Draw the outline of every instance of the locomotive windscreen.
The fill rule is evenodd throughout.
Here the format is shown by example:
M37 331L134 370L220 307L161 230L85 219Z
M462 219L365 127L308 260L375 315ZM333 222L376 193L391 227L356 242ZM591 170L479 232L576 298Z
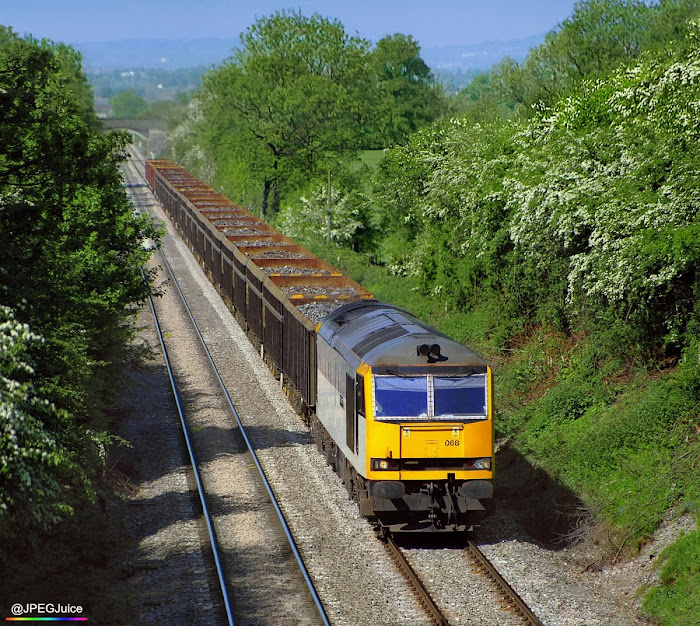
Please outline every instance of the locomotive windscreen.
M485 374L474 374L469 376L455 377L440 377L432 375L420 376L393 376L377 375L373 376L374 418L380 421L411 420L466 420L485 419L487 415L487 382Z
M434 413L437 418L466 417L486 417L487 412L486 401L486 374L476 374L468 377L450 378L434 377Z
M374 376L375 418L428 418L428 392L427 377L408 377Z

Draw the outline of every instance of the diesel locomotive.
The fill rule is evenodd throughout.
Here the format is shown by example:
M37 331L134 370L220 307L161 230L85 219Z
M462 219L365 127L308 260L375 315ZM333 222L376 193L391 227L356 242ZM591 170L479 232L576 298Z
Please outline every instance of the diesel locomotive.
M173 163L160 160L146 161L146 178L158 200L252 340L258 344L272 366L283 375L289 395L299 399L297 406L310 426L316 445L340 476L362 514L383 532L467 531L483 513L493 493L494 457L493 382L489 365L475 353L397 307L378 301L358 284Z
M472 521L468 513L484 511L481 501L492 497L493 457L492 383L490 367L475 353L433 329L401 309L378 301L362 301L345 305L325 316L317 331L317 401L313 423L314 436L344 480L350 494L358 501L361 513L389 531L444 530L464 530Z

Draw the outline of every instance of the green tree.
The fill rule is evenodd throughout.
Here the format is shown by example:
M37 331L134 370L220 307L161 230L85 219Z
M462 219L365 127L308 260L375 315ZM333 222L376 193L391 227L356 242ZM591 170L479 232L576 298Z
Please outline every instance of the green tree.
M142 113L148 109L148 105L142 97L136 94L134 90L129 89L116 94L110 98L110 105L112 109L113 118L137 118Z
M182 115L182 109L187 103L175 101L157 101L152 103L149 108L138 114L145 119L150 119L161 120L170 125L181 119Z
M0 46L0 211L0 302L6 307L3 319L10 329L20 329L24 340L12 348L19 356L7 364L3 411L8 419L22 422L24 430L11 427L4 431L2 446L14 449L24 460L6 457L0 464L6 508L0 508L3 524L21 533L23 526L44 525L56 520L56 513L70 511L70 503L86 495L86 481L99 470L101 450L106 438L103 409L113 385L107 368L114 352L132 333L129 316L151 290L142 280L141 267L150 254L141 245L143 238L156 234L147 216L135 216L124 190L117 165L125 157L126 135L102 133L92 122L85 107L83 83L75 66L66 61L79 59L50 43L11 37ZM30 483L36 486L30 508L21 507L17 498ZM27 377L27 363L32 365L31 380Z
M630 329L637 354L648 357L658 349L676 355L686 342L689 329L698 328L698 208L700 204L692 172L697 171L697 157L691 147L700 140L694 111L698 96L700 36L691 30L686 41L676 44L676 56L649 56L628 67L621 67L606 78L583 82L579 89L550 108L538 109L530 121L477 125L458 119L415 135L407 146L392 152L383 165L386 226L391 230L403 229L413 245L405 266L421 279L424 290L461 306L474 304L483 293L502 298L514 315L543 319L565 331L582 319L614 320Z
M100 125L94 110L94 96L92 88L82 70L82 55L72 47L60 43L53 45L53 51L60 66L60 70L67 82L65 93L70 94L76 109L81 112L86 122L95 129Z
M653 49L681 44L687 37L692 27L691 22L700 16L700 0L658 0L652 7L651 23L644 39L644 49Z
M559 90L567 89L566 83L586 78L594 78L605 75L622 63L635 59L642 53L645 34L649 29L651 13L649 6L642 0L587 0L577 2L571 17L566 19L545 44L544 48L547 52L543 59L552 67L553 74L560 73L557 79L565 83Z
M377 77L382 98L377 136L374 140L378 147L385 147L405 141L409 135L419 129L428 125L440 116L446 106L445 97L440 87L435 81L430 69L420 55L420 46L412 37L397 33L383 38L376 45L371 55L372 67Z
M0 306L0 535L7 539L13 535L17 527L24 528L31 526L48 527L66 508L61 497L63 489L61 485L64 481L75 482L70 474L81 474L81 470L69 451L59 444L46 425L68 418L66 414L41 397L30 380L35 372L29 354L32 344L41 343L41 338L31 332L28 325L17 321L10 307Z
M474 123L488 123L492 121L506 119L513 116L516 106L516 99L522 102L522 94L517 91L522 91L524 74L519 71L517 63L509 57L505 57L490 71L481 73L475 76L472 81L453 98L450 104L453 116L462 116ZM515 93L505 87L506 81L510 83ZM509 80L516 73L520 74L516 80Z
M205 149L217 156L226 155L234 161L245 165L262 187L262 211L277 210L283 193L300 185L354 152L361 144L362 130L373 110L365 104L373 92L368 67L368 43L360 38L347 36L341 23L315 15L308 18L297 12L280 12L259 20L241 35L241 45L223 65L205 76L200 94L205 122Z
M359 251L371 250L375 233L370 224L370 198L361 192L332 188L330 207L328 201L328 185L319 185L308 198L303 196L295 206L289 206L281 210L278 221L283 232L289 236L303 243L317 243L326 240L330 231L330 242Z
M645 37L651 22L652 10L643 0L581 0L575 4L573 14L546 35L544 43L533 49L522 64L501 64L496 69L496 80L500 85L504 99L513 103L512 107L526 117L532 113L532 106L541 103L551 105L562 95L571 91L584 79L602 77L620 65L637 58L643 50Z
M547 34L544 43L532 49L522 64L506 57L490 71L488 81L482 78L473 88L467 89L461 103L461 109L475 121L493 120L494 116L528 118L542 105L551 106L562 96L576 90L583 80L603 78L619 66L632 62L644 52L666 47L672 39L679 43L688 31L687 20L700 14L700 3L696 0L664 0L655 4L638 0L581 0L575 4L573 14ZM490 109L493 114L485 114L483 109Z

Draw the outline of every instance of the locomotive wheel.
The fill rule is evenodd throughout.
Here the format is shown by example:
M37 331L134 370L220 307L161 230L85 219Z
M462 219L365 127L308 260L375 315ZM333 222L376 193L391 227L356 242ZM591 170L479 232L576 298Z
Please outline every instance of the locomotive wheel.
M326 459L327 463L333 467L335 467L335 462L336 454L335 447L331 442L326 445L325 451Z
M317 448L320 453L324 453L323 439L321 429L317 419L314 415L312 418L312 435Z

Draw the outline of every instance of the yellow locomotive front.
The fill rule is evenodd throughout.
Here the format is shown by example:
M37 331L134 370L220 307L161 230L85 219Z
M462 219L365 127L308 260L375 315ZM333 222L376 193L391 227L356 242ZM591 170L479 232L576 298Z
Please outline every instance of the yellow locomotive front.
M325 434L325 449L359 504L361 513L391 531L466 530L485 508L483 502L492 496L494 438L491 371L485 362L469 349L443 335L398 308L375 301L347 304L325 318L317 332L318 375L317 418Z

